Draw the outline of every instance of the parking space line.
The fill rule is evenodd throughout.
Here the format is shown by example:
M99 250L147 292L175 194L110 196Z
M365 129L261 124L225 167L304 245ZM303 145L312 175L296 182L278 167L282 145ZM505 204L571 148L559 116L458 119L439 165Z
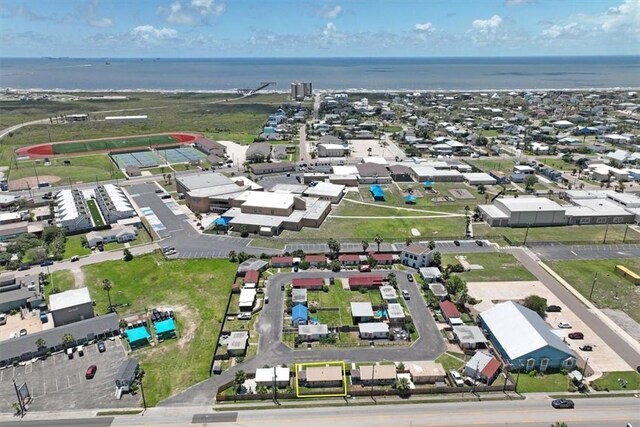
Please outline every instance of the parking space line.
M59 390L58 381L57 377L56 379L55 377L56 391L57 392Z

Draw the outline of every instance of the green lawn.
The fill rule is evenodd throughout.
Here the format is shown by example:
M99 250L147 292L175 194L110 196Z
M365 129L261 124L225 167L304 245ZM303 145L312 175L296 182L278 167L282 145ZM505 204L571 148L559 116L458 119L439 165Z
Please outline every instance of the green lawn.
M531 377L526 373L521 373L519 376L517 391L520 393L552 392L568 391L569 379L568 375L563 375L559 373L542 375L542 376ZM511 376L515 379L518 374L513 372Z
M616 265L621 264L635 272L640 274L640 259L612 259L608 260L549 261L545 263L548 265L584 296L588 298L593 284L594 274L599 273L594 289L592 300L598 307L622 310L636 321L640 323L640 298L639 287L622 277L616 274L614 270Z
M249 245L251 247L261 248L278 249L284 249L285 243L276 239L264 237L257 237L252 239Z
M135 137L107 139L94 141L74 142L62 144L55 144L53 147L54 154L62 154L83 152L103 150L113 150L136 147L145 147L157 145L175 144L179 143L169 135L156 135L154 136Z
M527 228L493 227L480 223L482 224L473 224L474 236L504 236L508 239L515 245L522 244L526 234L528 242L540 241L557 242L572 242L576 244L587 244L618 243L622 242L624 237L626 243L636 241L640 241L640 235L639 233L623 224L609 225L592 225L553 227L530 227L527 235Z
M496 129L484 129L479 132L480 136L489 137L495 137L499 135L500 133L500 131Z
M388 133L395 133L400 132L403 130L401 126L393 125L390 125L382 127L382 131Z
M105 314L108 305L107 294L102 290L101 281L108 278L113 284L111 295L114 304L129 304L118 309L119 316L144 312L158 306L172 307L176 313L180 339L166 341L155 348L151 347L136 350L134 354L146 372L145 381L145 391L147 402L152 405L167 397L209 377L209 368L215 343L224 317L224 311L237 265L224 260L208 260L168 261L158 253L136 257L131 262L113 261L83 267L86 281L99 314Z
M55 288L62 292L75 288L75 280L74 276L72 272L68 270L59 270L51 273L50 282L45 291L46 295L47 302L49 301L49 297L51 294L51 290Z
M442 364L446 372L450 370L450 369L454 369L459 370L463 368L465 363L457 358L452 356L448 353L444 353L435 360L438 363Z
M536 280L535 276L526 269L513 255L505 253L472 253L467 254L442 254L442 265L459 263L455 258L456 255L461 255L466 256L467 261L471 264L477 264L482 265L485 269L477 270L473 270L457 274L466 281L470 282L487 281L523 281Z
M543 162L544 165L562 171L571 171L577 168L576 164L566 162L560 158L547 158L535 157L539 162Z
M81 240L84 235L75 235L67 237L64 256L64 259L68 259L75 255L82 256L91 254L91 250L87 247L83 246Z
M61 181L50 183L54 186L59 185L69 185L70 180L72 183L101 181L119 178L124 178L124 174L115 166L106 154L91 155L67 158L58 158L50 159L50 165L44 166L43 159L22 161L18 162L17 169L14 162L8 176L9 181L27 177L51 175L60 177ZM64 161L69 161L71 165L64 165Z
M476 166L486 172L493 170L501 171L508 174L512 172L515 165L515 161L510 158L494 157L496 158L486 158L474 160L470 160L470 163Z
M88 199L86 202L91 215L95 226L98 227L104 226L105 224L99 209L96 202L92 199Z
M624 371L620 372L609 372L599 379L593 382L593 385L601 389L607 389L611 391L618 390L640 390L640 374L633 371ZM626 387L622 387L622 386L618 379L623 379L627 381Z
M379 290L370 290L365 293L343 289L337 280L335 285L330 285L329 292L319 291L312 291L308 293L308 300L310 304L313 300L319 303L320 308L337 308L340 310L320 310L315 313L310 313L310 317L317 317L322 323L326 320L329 325L336 326L341 324L348 325L353 325L350 308L350 302L371 302L374 306L380 304L381 298Z

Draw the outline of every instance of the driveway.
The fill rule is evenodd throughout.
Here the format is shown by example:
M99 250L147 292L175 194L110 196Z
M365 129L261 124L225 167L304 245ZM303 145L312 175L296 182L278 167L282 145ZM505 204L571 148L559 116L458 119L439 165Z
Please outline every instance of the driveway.
M315 348L311 351L291 349L281 341L283 321L284 297L281 285L289 283L293 277L329 277L344 278L361 273L354 272L342 272L336 273L329 271L315 270L295 273L282 273L268 277L268 284L265 291L270 300L270 304L265 304L255 327L259 337L258 354L252 358L179 394L160 402L160 406L210 405L217 389L220 385L233 380L236 372L241 369L247 372L253 372L256 368L279 365L283 363L308 362L330 360L342 360L347 362L394 361L421 360L433 360L445 351L445 346L436 324L427 308L416 283L409 283L406 277L406 272L397 270L383 270L374 272L385 275L392 271L396 273L400 290L406 289L410 294L410 300L406 301L421 337L410 346L351 348Z

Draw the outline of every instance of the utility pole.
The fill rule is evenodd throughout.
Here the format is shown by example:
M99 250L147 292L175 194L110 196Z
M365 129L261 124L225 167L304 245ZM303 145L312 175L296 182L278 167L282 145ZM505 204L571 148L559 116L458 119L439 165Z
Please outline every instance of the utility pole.
M143 405L144 409L143 414L143 416L145 411L146 413L147 406L144 392L143 383L143 379L145 374L144 370L141 369L140 374L140 388L143 400Z
M625 242L627 233L629 228L629 224L627 224L625 229L622 241L623 245Z
M18 402L20 408L20 412L21 416L23 416L25 412L25 409L21 398L19 393L17 385L15 379L13 379L13 384L15 389Z
M608 233L609 223L607 223L604 236L603 241L602 243L605 244L606 242L607 235Z
M527 227L524 238L523 246L526 246L526 243L529 231L530 225L530 223Z
M594 289L598 276L598 272L596 272L595 271L594 276L592 283L592 286L590 292L589 299L591 302L592 298L592 295L594 291Z

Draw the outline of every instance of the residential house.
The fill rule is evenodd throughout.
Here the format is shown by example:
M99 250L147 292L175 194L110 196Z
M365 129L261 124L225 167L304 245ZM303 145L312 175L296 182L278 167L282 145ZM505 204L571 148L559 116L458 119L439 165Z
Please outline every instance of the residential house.
M421 245L417 244L410 244L402 250L401 255L401 260L402 264L415 268L428 267L432 260L433 252L428 246Z
M398 296L396 291L395 288L389 285L384 285L379 288L382 299L388 303L397 303L398 299Z
M376 261L378 265L392 265L394 261L394 258L392 254L386 253L373 253L369 255Z
M303 325L308 323L308 310L306 306L302 304L295 304L292 309L291 321L293 326L298 326Z
M472 358L466 363L463 372L466 376L490 385L498 375L502 365L496 358L488 354L481 352L476 352Z
M361 261L361 259L360 255L350 254L342 254L344 255L339 255L338 259L342 266L355 266L360 265Z
M461 319L461 315L455 305L450 300L440 301L439 305L442 315L447 323L452 326L455 325L462 325L463 323Z
M314 366L304 368L302 367L298 374L298 381L307 387L342 387L344 375L342 366Z
M243 312L252 311L255 304L257 293L256 289L248 288L245 287L241 289L239 297L239 310Z
M227 340L227 354L230 356L244 356L248 344L249 336L249 331L233 331L230 335Z
M445 381L446 373L444 367L439 363L432 361L410 361L408 362L404 362L405 369L409 371L413 383L417 384L421 384L441 382Z
M489 339L501 356L505 363L511 366L510 371L521 370L528 371L535 370L542 372L564 368L570 370L576 366L576 358L575 354L560 337L552 332L546 322L535 312L523 306L512 301L507 301L482 312L479 316L479 326L488 332Z
M371 321L374 317L372 306L370 302L351 302L350 305L352 318L354 324L362 323Z
M395 384L394 383L397 377L396 369L395 365L362 365L357 369L351 370L351 377L352 381L359 383L365 386L375 385L379 386Z
M437 282L442 276L440 269L437 267L419 267L419 273L423 280L429 283Z
M282 267L292 267L293 265L293 257L287 256L276 256L271 258L271 267L279 268Z
M318 341L322 338L326 338L328 335L328 326L324 324L307 324L303 325L298 325L298 337L303 341L309 342L310 341Z
M350 289L352 290L364 288L373 288L382 286L384 278L382 275L374 274L361 274L350 276L348 279Z
M247 271L244 277L244 287L249 288L253 288L257 287L259 280L259 272L256 270L251 270Z
M405 320L405 315L404 310L401 304L397 303L389 303L387 307L387 316L389 324L396 325L403 325Z
M324 255L306 255L305 257L305 261L307 261L311 267L316 267L320 264L325 263L327 263L327 257Z
M359 335L361 339L387 339L389 334L389 326L387 323L377 322L369 322L367 323L358 323ZM351 303L352 305L357 303Z
M294 306L297 304L307 305L307 289L305 288L296 288L292 289L291 299Z
M122 226L118 224L113 224L110 229L96 231L92 231L86 234L87 246L90 248L94 248L98 245L113 242L123 243L135 240L137 235L137 229L132 226Z
M295 290L295 288L301 288L313 290L321 290L324 285L324 278L315 278L305 277L303 278L296 278L292 279L292 286Z
M488 341L483 332L478 326L473 325L469 326L466 325L452 326L453 333L462 350L473 350L479 347L485 347Z
M255 379L256 386L274 387L287 387L290 383L290 370L288 367L276 366L272 368L257 368L255 374Z
M431 291L440 301L444 301L448 296L449 295L446 289L443 284L439 283L429 283L428 287Z

